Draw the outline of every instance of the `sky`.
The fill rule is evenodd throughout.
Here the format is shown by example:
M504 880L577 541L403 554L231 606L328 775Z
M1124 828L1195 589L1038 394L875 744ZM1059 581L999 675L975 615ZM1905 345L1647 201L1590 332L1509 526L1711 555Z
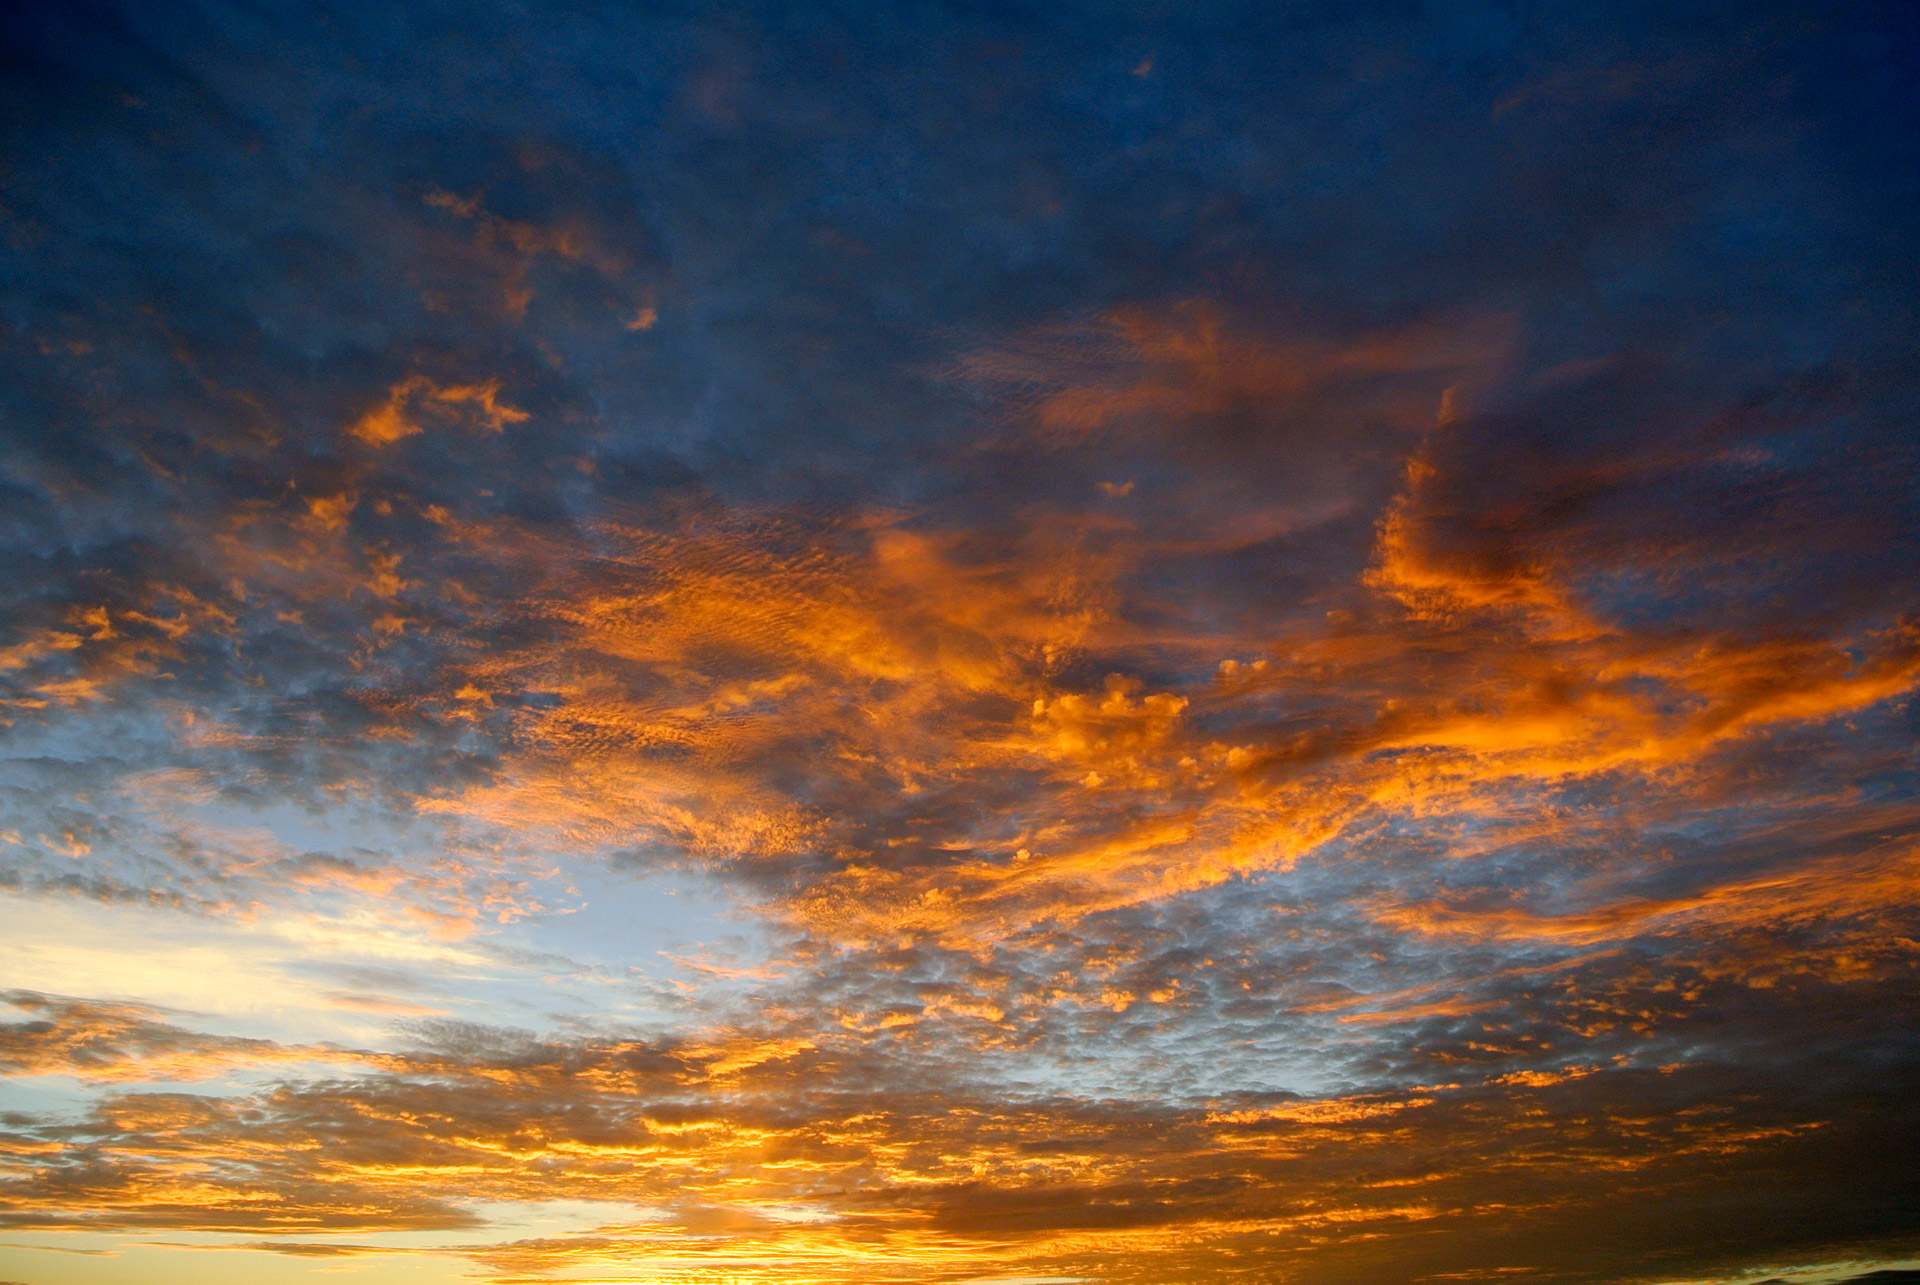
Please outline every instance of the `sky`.
M1907 3L1194 0L250 3L14 0L0 9L0 1283L1204 1285L1484 1282L1697 1285L1913 1280L1920 1251L1920 10Z

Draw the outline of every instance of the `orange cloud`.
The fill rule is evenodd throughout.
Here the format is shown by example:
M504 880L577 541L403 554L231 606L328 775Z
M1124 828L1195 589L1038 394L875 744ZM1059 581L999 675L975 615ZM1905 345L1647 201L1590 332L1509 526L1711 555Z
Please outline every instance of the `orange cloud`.
M393 385L384 401L363 415L346 429L351 435L372 446L388 446L424 431L423 417L466 422L467 426L497 433L510 424L526 421L527 413L499 401L500 381L495 379L476 384L441 385L423 375L414 374ZM460 415L463 408L471 408L470 414Z

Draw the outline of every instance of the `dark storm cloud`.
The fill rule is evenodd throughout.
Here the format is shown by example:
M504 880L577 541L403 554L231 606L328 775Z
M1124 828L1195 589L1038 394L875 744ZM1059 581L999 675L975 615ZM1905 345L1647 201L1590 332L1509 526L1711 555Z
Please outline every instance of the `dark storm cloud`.
M1557 1280L1641 1278L1909 1244L1919 891L1911 697L1920 677L1915 476L1915 23L1881 6L1185 6L552 6L17 6L8 12L0 208L0 891L247 921L346 901L448 937L544 914L579 870L701 868L750 905L778 949L681 1032L546 1039L444 1025L404 1054L197 1034L137 1005L21 994L0 1048L8 1074L123 1083L250 1072L287 1078L224 1095L116 1090L78 1117L7 1116L12 1226L260 1230L476 1227L465 1200L608 1199L637 1207L631 1228L471 1251L502 1274L683 1252L695 1271L872 1273L872 1250L922 1277L1000 1263L1108 1280L1461 1278L1505 1265ZM295 835L291 814L362 829Z

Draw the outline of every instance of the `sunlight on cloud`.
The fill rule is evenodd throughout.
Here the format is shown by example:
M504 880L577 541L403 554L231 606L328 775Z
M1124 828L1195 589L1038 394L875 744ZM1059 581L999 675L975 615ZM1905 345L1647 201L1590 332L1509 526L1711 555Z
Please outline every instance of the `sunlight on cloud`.
M284 1280L1019 1285L1523 1280L1825 1285L1911 1264L1920 906L1913 418L1906 30L1884 12L1431 9L1417 14L924 8L850 25L807 5L712 13L342 5L320 24L112 4L81 17L30 5L10 32L0 246L9 285L0 370L0 1277L29 1285Z

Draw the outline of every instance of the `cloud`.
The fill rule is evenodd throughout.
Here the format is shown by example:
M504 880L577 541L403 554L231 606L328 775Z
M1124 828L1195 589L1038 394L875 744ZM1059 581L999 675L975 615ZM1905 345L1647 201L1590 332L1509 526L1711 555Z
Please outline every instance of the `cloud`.
M881 1260L1071 1275L1104 1256L1148 1254L1171 1279L1200 1279L1225 1248L1282 1264L1308 1253L1356 1276L1399 1254L1434 1272L1459 1266L1445 1246L1462 1236L1502 1238L1555 1271L1597 1248L1585 1210L1604 1191L1620 1215L1613 1244L1649 1263L1668 1248L1662 1236L1707 1225L1675 1214L1674 1192L1696 1189L1732 1156L1776 1174L1758 1189L1824 1199L1889 1176L1841 1162L1860 1130L1879 1127L1865 1107L1840 1119L1806 1114L1823 1096L1795 1092L1735 1118L1713 1108L1752 1074L1724 1066L1595 1070L1394 1094L1230 1102L1205 1110L1093 1100L974 1098L957 1085L878 1089L892 1077L855 1043L742 1060L736 1051L625 1043L563 1046L450 1027L429 1050L383 1061L379 1075L284 1085L235 1101L150 1092L110 1097L81 1122L11 1135L49 1184L36 1212L10 1213L14 1227L132 1226L275 1231L474 1227L458 1200L617 1199L660 1213L583 1235L462 1248L492 1270L551 1272L567 1264L729 1269L770 1280L805 1263L824 1280L855 1279ZM1581 1122L1547 1133L1532 1122L1542 1113Z
M288 1061L335 1061L344 1055L333 1049L288 1049L266 1040L207 1036L185 1031L162 1020L159 1012L139 1006L93 1003L15 990L1 996L6 1004L29 1015L28 1020L0 1028L0 1074L11 1076L65 1074L92 1081L204 1080L234 1068Z
M393 386L384 402L350 425L347 432L372 446L386 446L424 431L413 406L445 416L458 415L463 407L471 407L475 427L498 433L509 424L525 422L528 413L499 402L500 386L498 379L470 385L439 386L423 376L413 375Z
M854 25L793 5L674 15L477 4L277 25L194 5L31 14L10 53L0 198L0 888L8 918L0 1216L14 1230L229 1246L269 1273L328 1256L457 1253L461 1272L744 1280L1743 1279L1906 1252L1919 904L1914 777L1913 210L1907 26L1867 9L1592 12L924 8ZM508 1227L498 1208L568 1203L585 1222Z

